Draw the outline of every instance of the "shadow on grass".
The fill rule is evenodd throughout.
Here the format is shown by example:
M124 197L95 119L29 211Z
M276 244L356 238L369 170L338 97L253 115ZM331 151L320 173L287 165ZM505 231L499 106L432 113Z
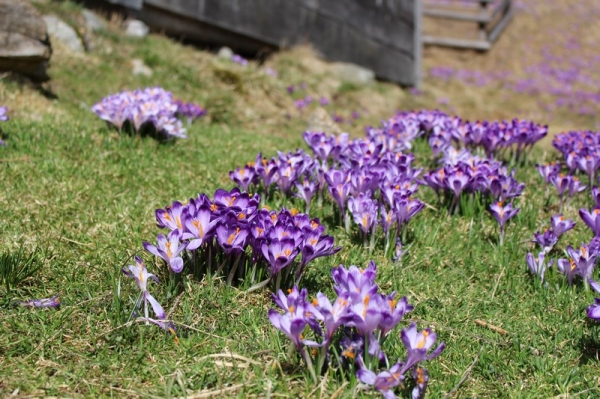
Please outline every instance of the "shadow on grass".
M47 99L51 100L55 100L59 98L52 90L50 86L41 82L36 82L24 76L14 73L7 73L9 74L5 77L6 81L12 82L19 86L24 87L30 88L38 92Z
M591 332L591 334L582 336L579 342L579 346L581 353L579 361L579 365L586 365L591 362L597 364L600 360L600 339L599 339L597 322L587 319L586 324Z

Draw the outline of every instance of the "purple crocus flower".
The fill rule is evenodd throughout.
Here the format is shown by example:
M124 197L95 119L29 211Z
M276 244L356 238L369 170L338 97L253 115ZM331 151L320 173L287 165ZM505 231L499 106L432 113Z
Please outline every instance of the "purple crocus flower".
M248 235L248 230L235 225L235 224L228 223L226 224L219 224L216 229L216 234L218 242L227 254L233 253L234 254L238 254L244 251Z
M357 361L359 368L355 376L363 383L373 387L373 388L382 394L385 399L395 399L396 395L393 393L393 389L401 384L404 379L404 372L405 368L402 362L400 362L391 367L388 371L384 371L376 375L372 370L367 369L360 355L357 359Z
M584 222L592 231L596 237L600 237L600 207L594 207L591 212L584 208L579 210L579 214L581 218Z
M554 231L551 229L546 229L543 234L536 232L534 234L534 238L531 242L537 243L542 249L545 254L549 253L557 242L558 238Z
M176 201L170 206L165 209L158 209L155 211L155 215L157 222L157 226L161 228L167 228L172 231L176 230L183 231L182 218L182 213L185 209L181 202Z
M36 299L18 302L18 305L25 307L36 308L59 308L60 304L59 293L50 298Z
M341 247L334 247L334 239L330 236L322 234L321 230L313 230L306 233L301 247L302 259L301 264L297 271L296 279L299 279L306 265L313 260L320 257L333 255L341 250Z
M256 175L255 172L255 168L247 166L243 168L237 168L236 170L229 173L231 180L235 183L240 186L243 191L247 191L249 186L254 180Z
M147 321L149 317L148 302L149 302L155 314L158 319L165 319L165 313L162 307L148 291L147 286L149 280L152 280L158 284L159 284L159 280L155 275L148 272L144 263L141 258L135 256L136 265L130 265L122 269L122 272L128 277L134 278L142 294L140 301L136 304L136 308L140 307L143 300L144 303L144 316Z
M287 298L280 289L277 296L273 295L274 301L286 312L282 314L274 309L270 309L268 315L270 321L274 327L286 334L306 359L306 354L303 349L303 345L318 346L316 342L302 339L302 333L307 325L311 325L311 328L319 328L317 320L323 320L323 316L316 307L306 300L306 290L299 291L295 286L290 292ZM315 333L319 334L319 330Z
M199 247L210 238L212 238L212 234L215 227L219 220L211 220L212 216L212 212L209 206L205 205L201 205L195 212L194 216L190 216L189 212L183 213L183 220L186 230L187 231L183 233L182 238L192 240L188 243L187 248L189 251L193 251Z
M292 238L282 238L281 240L277 239L273 239L269 243L263 242L261 249L262 254L270 265L269 274L270 277L277 275L280 271L291 263L299 253L294 241Z
M569 219L567 221L562 214L552 215L551 222L552 228L557 237L559 237L566 232L574 228L575 222Z
M573 177L570 182L568 188L568 197L572 197L577 193L581 192L585 190L587 186L583 185L582 184L580 180L576 177Z
M306 205L305 213L309 213L310 209L310 206L312 198L318 189L318 185L312 181L305 177L302 182L296 182L295 184L297 191L296 196L303 199Z
M547 186L548 185L549 185L553 176L557 175L560 169L560 165L556 163L548 163L550 164L538 165L537 164L537 169Z
M9 118L7 114L8 110L8 108L4 106L3 106L1 107L0 108L0 121L2 121L4 122L9 120Z
M557 268L560 272L566 276L568 284L571 285L574 277L577 273L577 265L573 259L568 260L566 259L559 259L557 262Z
M345 221L345 212L346 202L350 189L349 179L348 172L340 170L331 169L324 175L328 185L328 189L331 195L338 205L342 216Z
M420 332L417 331L416 323L412 323L410 326L402 330L401 334L401 338L408 352L406 362L402 369L404 371L408 370L421 361L433 359L441 354L445 347L445 343L442 343L428 355L427 353L433 346L436 343L437 335L429 329L425 329Z
M248 60L245 59L245 58L238 54L233 54L231 58L231 61L238 64L242 66L247 66L248 64Z
M600 190L597 186L593 186L591 191L592 195L592 199L593 198L595 203L595 207L600 207Z
M382 316L379 324L379 328L382 334L382 337L388 334L402 319L405 314L411 312L414 308L414 306L409 304L407 299L404 295L400 300L395 299L397 292L393 292L389 295L382 298L385 305L381 311Z
M530 252L526 257L527 264L531 273L535 275L539 276L542 281L544 280L544 274L547 267L545 261L545 252L541 251L538 255L537 261ZM552 260L548 265L549 268L552 264Z
M327 346L330 343L334 333L340 325L348 323L353 319L353 315L350 311L351 299L350 293L345 293L339 296L332 305L326 295L319 292L316 299L317 307L323 316L325 331L324 341Z
M427 386L429 379L429 374L426 368L420 367L415 367L412 371L412 376L415 381L415 386L412 392L412 399L424 399Z
M143 243L144 248L149 252L165 260L169 266L170 269L175 273L180 273L183 268L183 259L178 255L186 248L186 244L180 244L181 234L179 230L171 231L166 238L162 233L157 236L158 247L146 242Z
M371 193L368 190L366 193L362 193L357 197L350 197L348 200L348 207L353 217L355 223L359 225L365 237L372 230L377 220L377 202L370 198Z
M334 281L334 289L339 296L346 292L355 292L359 293L364 292L369 292L375 285L375 292L378 286L375 283L375 279L377 271L375 262L370 261L367 267L363 269L360 269L353 265L347 269L342 265L332 269L331 274Z
M571 245L567 246L567 252L572 260L574 261L577 266L577 274L581 276L584 280L588 280L592 275L595 265L596 260L598 253L596 252L591 252L589 248L586 244L582 244L578 252L570 246Z
M587 308L587 316L592 319L598 321L600 321L600 298L595 298L594 303ZM596 292L600 293L600 284L590 278L588 281L590 285Z
M461 170L454 170L446 174L445 180L445 184L454 192L455 198L458 198L460 194L463 190L469 186L470 182L470 177Z
M500 227L500 245L502 245L504 234L504 227L506 222L517 214L520 210L520 208L513 209L512 203L505 205L500 201L490 205L490 209L494 218L495 218L498 223Z

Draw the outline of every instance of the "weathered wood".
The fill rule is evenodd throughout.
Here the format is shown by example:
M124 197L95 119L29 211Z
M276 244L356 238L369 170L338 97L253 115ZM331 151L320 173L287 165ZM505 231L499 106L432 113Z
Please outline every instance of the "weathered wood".
M498 39L500 35L506 28L512 19L514 15L514 9L509 1L507 1L506 13L502 20L491 30L488 36L488 40L493 44Z
M491 15L486 12L482 12L475 14L470 14L457 11L437 10L429 9L422 11L424 15L429 17L449 19L464 21L477 22L482 22L486 23L491 21L492 19Z
M469 0L474 3L479 3L480 11L476 13L465 11L457 11L443 10L435 9L436 5L428 4L429 8L424 10L424 15L430 17L451 19L468 22L475 22L478 24L479 36L479 40L470 40L444 37L430 36L428 35L423 37L423 43L435 45L462 48L469 48L477 50L489 50L502 32L508 25L513 15L512 0ZM502 3L490 11L486 11L490 3L502 1Z
M424 44L428 44L435 45L451 47L471 49L480 50L488 50L491 48L491 44L487 41L475 40L461 39L449 38L445 38L430 36L425 35L422 39Z
M373 70L378 77L408 85L414 85L417 74L415 68L418 63L415 57L415 0L184 0L144 0L141 10L134 15L151 26L171 34L207 43L230 46L239 51L255 52L265 48L280 48L296 44L309 43L330 60L356 63ZM121 2L129 0L109 0L113 2Z
M41 15L35 8L25 1L21 0L0 0L0 70L17 72L38 80L47 80L46 67L51 55L51 48L46 29L46 25Z

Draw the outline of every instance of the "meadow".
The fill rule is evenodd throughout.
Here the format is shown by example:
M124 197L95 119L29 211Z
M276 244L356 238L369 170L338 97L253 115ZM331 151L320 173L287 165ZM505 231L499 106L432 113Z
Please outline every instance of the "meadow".
M93 53L77 55L57 45L50 71L53 80L40 88L10 75L0 78L0 105L7 105L10 121L0 123L5 146L0 148L1 187L0 254L2 281L0 292L0 395L23 397L325 397L340 398L381 396L361 386L355 374L333 366L314 378L300 356L289 350L290 340L269 321L272 285L249 292L249 281L227 284L227 275L206 276L187 268L175 276L164 261L144 250L143 242L156 243L156 235L167 231L158 227L155 210L205 194L212 198L217 189L233 190L230 172L255 160L259 153L268 159L298 149L314 155L303 134L309 112L321 106L334 115L351 139L366 137L364 128L402 119L395 112L435 108L473 120L534 119L535 124L550 125L550 135L520 158L512 157L513 144L493 153L525 188L509 202L521 210L507 223L501 244L499 227L489 207L497 198L464 195L457 205L450 194L439 200L434 190L422 183L414 195L423 208L407 222L402 235L402 255L385 253L385 236L378 230L372 251L364 243L360 228L349 219L349 229L339 222L338 201L325 190L321 207L314 200L308 214L320 221L340 251L308 263L299 286L308 290L311 301L319 291L334 299L333 269L340 265L364 268L372 261L376 262L379 291L405 297L414 308L386 338L384 349L392 364L408 355L399 332L415 322L419 330L429 328L446 347L440 355L426 363L429 375L427 394L431 397L589 397L598 396L599 327L585 315L596 294L583 279L575 279L572 286L557 268L558 259L569 259L567 245L578 248L595 236L579 216L579 210L596 206L590 188L561 200L552 184L548 190L535 165L564 159L549 144L557 126L581 130L593 129L596 115L549 108L533 100L537 93L518 93L498 85L480 87L454 79L426 78L420 93L379 82L365 88L339 82L307 47L274 55L262 65L253 62L245 66L155 34L141 40L123 37L114 19L107 30L97 35ZM188 138L165 142L114 129L91 112L91 107L108 94L158 85L184 101L201 104L208 114L186 127ZM149 285L150 294L161 304L177 335L141 320L134 313L140 290L120 269L133 264L137 254L162 283ZM533 233L549 229L552 216L561 213L577 223L545 255L554 262L541 279L529 271L527 253L538 255ZM413 168L424 168L419 178L443 166L422 132L402 152L414 154ZM305 202L272 187L267 197L257 183L251 187L270 209L305 209ZM59 293L60 309L18 306L31 299L49 298ZM64 2L38 5L67 18L79 9L74 3ZM129 62L139 57L154 71L151 77L131 75ZM403 398L411 395L411 383L394 391ZM587 186L587 176L575 167L573 171ZM431 51L428 65L442 52Z

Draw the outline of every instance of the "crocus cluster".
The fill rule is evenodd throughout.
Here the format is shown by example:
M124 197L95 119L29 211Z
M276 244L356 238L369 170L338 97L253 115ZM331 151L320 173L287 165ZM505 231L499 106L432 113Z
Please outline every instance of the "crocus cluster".
M249 63L247 59L238 54L233 54L231 58L231 61L242 66L248 66Z
M534 238L532 242L536 243L545 254L550 253L562 235L575 227L575 221L566 218L561 214L551 216L551 228L546 229L541 234L538 230L534 234Z
M514 156L516 160L520 160L524 154L530 151L534 144L547 135L548 127L540 125L530 121L524 121L517 119L510 121L495 122L481 121L474 122L464 121L458 116L452 117L438 110L424 110L416 112L404 112L400 113L390 120L394 123L401 123L405 125L418 126L419 134L424 134L428 139L434 155L440 155L451 146L466 147L471 149L482 148L488 157L499 157L506 151L514 149Z
M202 116L204 113L201 107L191 104L186 104L174 99L172 93L158 87L122 92L110 95L104 98L92 107L93 112L119 131L129 127L136 133L141 133L145 132L157 135L162 138L186 138L185 131L177 115L185 116L189 120Z
M590 186L595 183L600 165L600 135L598 132L584 131L574 131L556 135L553 141L553 146L562 154L565 164L568 168L571 175L578 171L585 173L589 178L589 182Z
M187 119L188 125L192 123L196 119L200 118L206 115L206 110L201 106L197 104L191 103L187 103L180 100L175 101L177 108L176 115Z
M409 138L400 133L400 128L392 126L388 129L370 129L365 139L350 140L346 133L337 136L316 132L304 132L304 138L313 153L312 157L302 150L286 153L279 152L277 157L269 159L258 156L255 161L230 173L230 178L243 189L251 187L268 196L273 194L274 189L286 196L292 195L300 198L305 202L307 213L314 197L318 198L318 206L322 206L323 195L328 192L337 211L340 222L348 231L351 219L358 225L366 240L371 237L371 248L379 225L382 229L388 246L396 240L389 233L401 234L407 224L425 205L414 197L418 188L416 181L422 170L412 167L413 154L402 154L398 149L410 147Z
M159 227L171 230L167 235L158 234L157 245L145 242L145 249L165 261L173 273L180 273L188 264L191 272L199 275L214 274L227 276L227 282L231 284L246 280L254 285L249 290L259 289L274 280L277 290L282 283L291 286L291 281L299 281L307 264L316 258L335 254L340 248L334 246L334 239L324 233L325 228L319 221L297 211L284 209L278 212L259 207L260 199L258 195L252 196L235 188L230 191L218 188L212 199L203 193L186 204L176 201L167 208L156 210L155 215Z
M307 290L295 287L286 295L281 290L272 298L280 310L269 309L269 319L274 327L286 334L301 355L314 380L318 373L323 372L326 362L347 369L353 364L358 379L363 383L379 391L387 398L395 398L394 389L405 384L408 375L415 380L413 397L423 397L428 379L428 371L421 366L422 362L436 357L444 350L443 343L430 352L436 342L436 333L427 328L419 332L415 323L401 330L401 339L406 349L407 355L405 359L390 366L390 360L382 348L386 339L400 322L405 314L414 310L405 297L398 299L395 291L388 295L379 292L379 288L375 281L377 269L374 262L370 262L364 270L354 266L347 268L341 265L331 271L337 298L333 301L320 291L313 300L309 302ZM306 347L311 347L316 349L309 352ZM382 368L386 370L377 373Z
M424 175L422 183L432 188L439 195L449 195L456 202L462 193L472 194L477 192L484 196L488 196L494 201L506 201L522 195L525 185L517 181L515 177L515 170L510 171L500 162L493 159L488 159L473 155L468 151L463 149L459 151L451 147L441 160L445 165L441 168L431 171Z

